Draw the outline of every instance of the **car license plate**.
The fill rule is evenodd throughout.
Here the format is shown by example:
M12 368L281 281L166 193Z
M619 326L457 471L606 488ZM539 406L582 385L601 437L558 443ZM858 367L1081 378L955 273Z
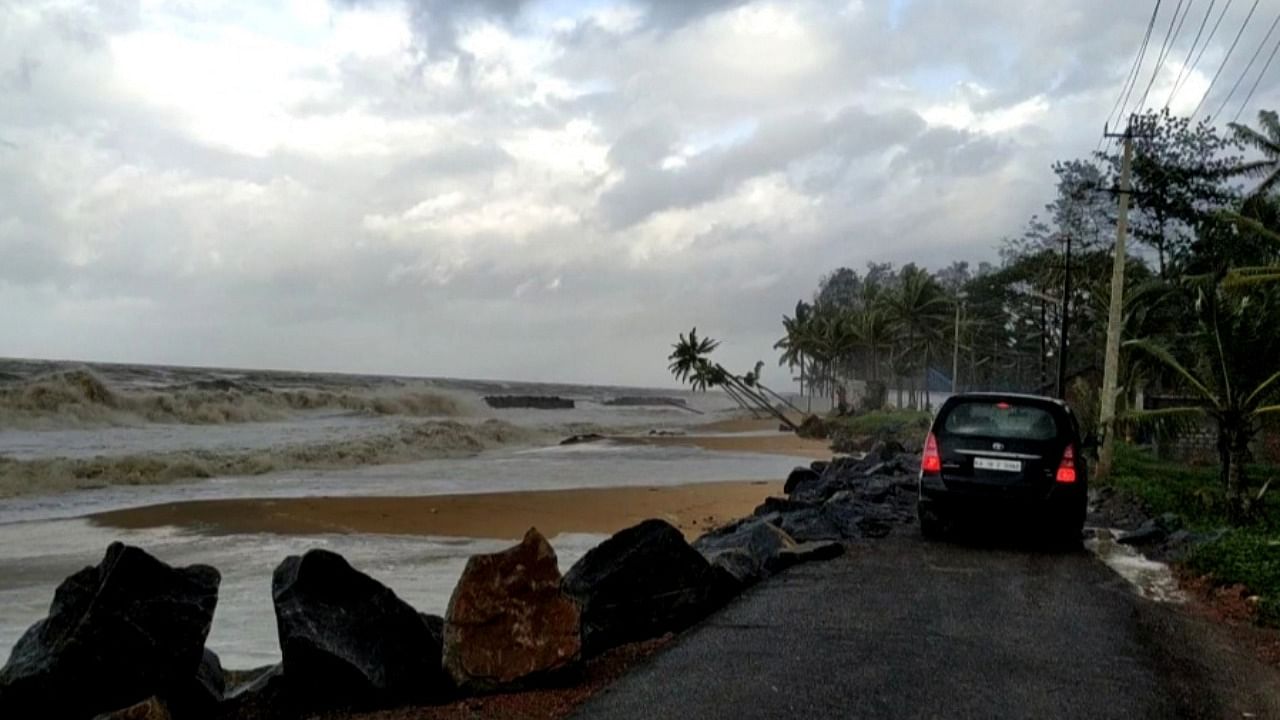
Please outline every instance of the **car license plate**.
M1022 468L1022 462L1015 460L1010 460L980 457L975 457L974 462L974 469L991 470L1005 472L1021 472Z

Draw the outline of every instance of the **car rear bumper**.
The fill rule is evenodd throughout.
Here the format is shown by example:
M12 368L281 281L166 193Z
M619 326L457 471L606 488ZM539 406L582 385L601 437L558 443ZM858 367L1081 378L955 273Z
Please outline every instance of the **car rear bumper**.
M936 510L946 510L954 512L975 511L1019 511L1034 510L1047 511L1057 514L1077 514L1083 519L1087 503L1087 490L1084 482L1043 486L1009 485L1005 486L958 483L944 483L940 476L920 476L919 491L920 502Z

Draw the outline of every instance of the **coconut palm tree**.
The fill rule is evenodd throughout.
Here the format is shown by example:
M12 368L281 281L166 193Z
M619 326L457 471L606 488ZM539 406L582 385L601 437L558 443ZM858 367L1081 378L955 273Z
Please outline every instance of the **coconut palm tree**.
M904 337L906 349L910 352L920 352L924 385L924 407L929 410L928 387L929 357L940 341L950 309L949 301L943 289L927 271L912 264L902 267L898 289L885 297L886 309Z
M786 334L773 345L774 349L782 350L778 365L785 365L790 368L800 367L800 393L803 397L805 392L806 370L806 360L809 355L812 312L812 306L800 300L796 305L794 317L783 316L783 325Z
M764 412L772 415L793 430L799 429L785 414L769 401L770 395L798 412L791 404L758 381L764 363L758 363L752 371L741 377L733 374L717 363L711 362L709 355L719 346L719 342L708 337L698 338L695 326L687 336L680 334L669 357L669 370L677 380L689 383L695 391L704 391L713 387L721 389L741 406L756 414Z
M669 370L677 380L689 383L694 391L704 391L714 385L715 377L707 357L719 346L719 342L708 338L698 338L695 326L687 337L680 333L677 343L673 344L673 351L669 357Z
M1264 156L1262 159L1244 163L1234 168L1234 174L1263 178L1250 194L1256 196L1269 194L1280 185L1280 118L1274 110L1263 110L1257 115L1260 129L1256 130L1243 124L1231 123L1230 127L1238 141L1258 151Z
M1133 413L1134 420L1154 426L1165 422L1180 423L1196 417L1207 417L1215 424L1227 498L1232 517L1238 521L1247 516L1253 504L1265 494L1269 481L1254 499L1248 496L1247 464L1249 459L1249 444L1261 428L1263 417L1280 413L1280 339L1274 329L1280 325L1280 287L1233 286L1226 282L1226 272L1190 278L1182 286L1196 317L1195 331L1177 340L1177 346L1151 339L1133 340L1124 344L1173 376L1198 401L1179 407Z

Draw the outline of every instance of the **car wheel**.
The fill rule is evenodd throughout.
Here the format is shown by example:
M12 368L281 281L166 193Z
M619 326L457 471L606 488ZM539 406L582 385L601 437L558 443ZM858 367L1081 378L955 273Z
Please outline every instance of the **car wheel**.
M1048 524L1049 534L1048 541L1055 546L1067 549L1079 548L1082 542L1083 524L1083 519L1072 513L1053 518Z
M946 528L946 523L944 519L937 511L922 504L918 505L918 515L920 526L922 536L928 539L938 539L944 536Z

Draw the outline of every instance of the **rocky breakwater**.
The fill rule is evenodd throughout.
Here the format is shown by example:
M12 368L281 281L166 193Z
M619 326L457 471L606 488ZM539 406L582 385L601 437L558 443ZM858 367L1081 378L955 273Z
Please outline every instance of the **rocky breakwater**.
M510 550L471 558L454 592L445 617L422 614L338 555L321 549L286 558L274 571L271 588L282 655L279 665L227 674L204 644L217 602L219 572L207 566L172 568L138 548L113 543L101 563L70 576L57 589L48 616L26 631L0 674L0 717L115 718L298 718L347 710L435 704L472 694L502 692L575 682L583 663L615 647L687 629L755 583L799 563L837 557L850 543L880 537L915 520L915 473L920 459L891 444L881 444L861 458L841 457L793 471L785 484L786 497L769 498L749 516L688 543L678 529L656 518L622 530L586 554L561 577L554 549L534 528Z
M854 541L886 536L896 526L908 525L916 522L918 456L907 452L892 441L878 444L862 457L840 456L829 462L814 462L810 467L793 469L784 486L785 498L771 498L755 509L754 516L775 525L797 541Z

